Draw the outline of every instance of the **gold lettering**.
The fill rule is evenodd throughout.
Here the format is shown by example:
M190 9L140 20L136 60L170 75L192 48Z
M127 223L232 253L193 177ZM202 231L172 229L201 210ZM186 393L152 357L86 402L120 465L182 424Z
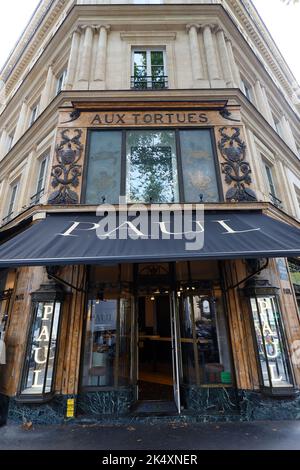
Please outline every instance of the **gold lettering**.
M49 339L49 331L47 326L43 326L39 336L37 339L38 342L43 341L49 341L50 337Z
M134 123L137 124L138 124L139 118L141 115L140 113L133 113L132 115L134 118Z
M202 123L207 123L208 121L208 116L206 114L202 113L199 115L199 121Z
M42 320L45 321L49 320L49 316L52 315L53 311L53 305L44 305L44 312Z
M33 373L34 375L32 387L40 387L40 384L38 382L39 378L39 374L43 371L39 370L35 370Z
M97 114L94 118L91 124L93 125L97 125L102 124L102 122L99 114Z
M48 361L47 360L48 346L41 348L35 348L34 353L34 360L36 364L44 364ZM43 357L44 355L44 359L42 360L39 359L39 351L41 351L44 350Z

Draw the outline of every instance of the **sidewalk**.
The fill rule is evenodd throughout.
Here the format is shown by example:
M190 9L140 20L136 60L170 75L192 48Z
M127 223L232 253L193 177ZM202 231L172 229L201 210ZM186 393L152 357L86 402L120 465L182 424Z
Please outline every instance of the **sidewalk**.
M16 425L10 425L0 428L0 450L122 450L236 450L300 450L300 421L274 421L268 422L191 424L179 423L166 423L123 425L94 425L34 426L28 430Z

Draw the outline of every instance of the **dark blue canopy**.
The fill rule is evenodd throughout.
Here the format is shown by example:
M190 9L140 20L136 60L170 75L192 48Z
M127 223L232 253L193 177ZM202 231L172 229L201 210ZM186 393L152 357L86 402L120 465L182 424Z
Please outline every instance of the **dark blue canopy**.
M207 211L202 221L195 212L191 213L189 222L197 235L198 244L193 243L191 230L187 229L188 223L180 228L180 223L176 225L173 213L169 222L163 223L161 218L148 233L145 225L137 225L134 217L116 216L116 229L111 225L105 229L110 231L112 239L105 236L99 239L99 230L105 228L105 216L101 217L90 213L49 215L43 220L32 225L22 232L0 245L0 267L46 265L89 264L108 264L131 262L226 259L300 256L300 229L272 218L259 211ZM204 245L201 245L201 236L204 236ZM150 215L146 213L146 218L150 220Z

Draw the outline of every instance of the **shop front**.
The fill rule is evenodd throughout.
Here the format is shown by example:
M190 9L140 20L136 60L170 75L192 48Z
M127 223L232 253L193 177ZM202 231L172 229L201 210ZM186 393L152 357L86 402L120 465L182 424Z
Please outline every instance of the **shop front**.
M0 402L11 420L51 423L75 419L155 415L182 415L196 420L265 419L299 417L300 364L295 346L300 340L299 314L286 258L300 257L299 225L271 204L257 201L251 166L247 153L239 106L225 102L169 101L125 102L78 103L61 109L47 204L31 209L32 223L0 245L1 288L4 295L0 305L6 350L6 364L1 365Z
M128 390L130 403L122 402L122 406L129 406L128 410L134 414L145 413L180 413L184 410L195 409L200 398L194 391L211 387L220 390L219 403L214 405L214 411L222 410L230 404L223 390L224 388L232 395L233 379L231 365L231 354L218 263L144 263L120 267L120 276L126 274L130 279L116 281L117 268L90 268L91 290L89 294L88 306L84 339L81 381L81 390L78 402L78 412L88 414L94 406L95 393L100 401L103 390ZM111 276L110 282L102 283L103 278L107 279Z
M10 317L5 340L8 346L8 363L17 365L19 374L12 378L7 367L4 376L8 385L6 395L10 396L8 416L16 421L22 417L37 422L61 422L65 419L102 419L106 416L184 415L197 420L251 419L255 417L295 417L299 406L298 371L292 347L299 335L297 311L287 290L288 268L284 258L274 259L274 249L280 256L288 250L296 254L298 249L298 229L259 212L256 205L253 212L237 215L235 211L204 212L206 238L202 249L187 253L186 246L192 239L180 239L173 230L175 217L170 217L170 231L173 235L166 239L163 229L159 239L138 237L131 224L141 214L130 214L128 227L133 236L99 239L96 230L104 217L91 214L51 214L1 246L0 253L3 263L19 267ZM266 258L258 258L263 244ZM191 216L198 229L196 211ZM116 253L121 262L115 263Z

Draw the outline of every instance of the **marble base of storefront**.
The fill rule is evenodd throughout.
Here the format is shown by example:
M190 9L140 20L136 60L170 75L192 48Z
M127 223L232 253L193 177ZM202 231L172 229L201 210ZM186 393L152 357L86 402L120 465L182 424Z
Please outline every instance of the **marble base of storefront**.
M4 425L6 423L7 419L9 402L9 398L6 396L2 394L0 394L0 426Z
M189 422L216 422L273 420L300 420L300 390L291 398L278 398L268 397L257 391L243 390L237 390L233 388L215 388L211 387L199 388L191 386L181 390L185 407L181 415L159 417L159 419L167 419ZM55 395L49 402L40 404L22 403L13 398L8 398L0 394L0 411L7 410L8 423L18 423L31 422L38 425L91 422L95 423L99 422L125 423L135 421L156 421L155 412L145 416L137 416L131 413L131 408L134 403L134 388L125 388L121 390L90 392L83 393L75 397L76 405L76 417L72 419L66 418L67 401L71 396ZM5 424L5 418L1 424Z

